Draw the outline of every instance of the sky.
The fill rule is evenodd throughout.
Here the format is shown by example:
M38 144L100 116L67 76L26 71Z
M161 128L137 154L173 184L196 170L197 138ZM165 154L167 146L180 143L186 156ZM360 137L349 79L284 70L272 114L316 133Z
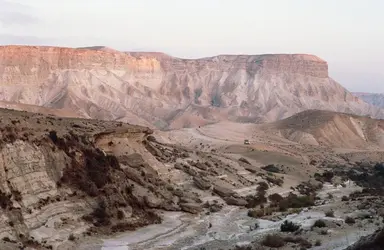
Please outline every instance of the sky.
M349 90L367 92L384 92L384 1L380 0L198 0L67 0L0 0L0 44L13 44L44 45L77 47L102 45L125 51L160 51L177 57L194 58L225 54L305 53L317 55L328 62L331 76Z

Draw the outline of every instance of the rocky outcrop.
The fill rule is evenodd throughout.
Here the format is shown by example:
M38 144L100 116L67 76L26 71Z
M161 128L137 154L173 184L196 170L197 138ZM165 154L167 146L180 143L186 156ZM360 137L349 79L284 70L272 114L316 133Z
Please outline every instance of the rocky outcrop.
M320 109L383 117L383 111L371 106L354 96L329 77L327 63L318 57L310 55L227 55L191 60L176 58L159 53L124 53L109 49L95 47L78 49L46 47L4 46L0 50L0 100L18 103L41 106L71 111L78 116L97 119L126 121L142 125L163 128L175 128L188 127L226 120L241 122L260 122L281 119L306 109Z
M134 229L150 224L162 222L160 218L151 208L175 211L182 209L178 204L178 197L172 193L173 187L165 182L159 177L156 166L156 160L141 142L152 131L147 128L112 122L103 122L92 120L66 119L0 109L2 120L0 128L0 208L2 215L0 222L0 237L27 246L33 243L42 249L56 247L68 239L71 233L75 235L101 233L105 234ZM184 205L182 210L199 211L197 207ZM110 148L117 148L116 152L112 153ZM121 147L121 141L126 144ZM184 192L180 192L181 198ZM116 139L120 142L115 144Z
M210 182L207 180L203 178L199 177L194 177L193 179L194 183L199 189L204 190L209 190L211 187L212 186Z

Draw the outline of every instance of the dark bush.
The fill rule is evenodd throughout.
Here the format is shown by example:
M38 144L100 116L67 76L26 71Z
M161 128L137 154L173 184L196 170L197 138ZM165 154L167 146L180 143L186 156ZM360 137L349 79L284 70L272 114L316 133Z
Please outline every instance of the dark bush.
M58 141L58 139L57 132L53 130L49 132L49 137L52 141L52 142L56 144Z
M260 182L258 183L259 185L256 190L259 192L262 191L264 191L268 190L269 187L267 183L265 182Z
M300 229L300 225L298 225L290 221L285 220L283 224L281 224L280 228L282 232L294 232Z
M285 211L289 208L299 208L313 206L314 204L314 197L312 196L298 196L292 193L289 194L289 195L279 202L279 207L280 211Z
M124 215L123 211L119 210L117 212L117 218L120 220L124 219Z
M3 209L5 209L9 207L12 203L10 197L11 199L11 195L6 195L8 194L4 193L0 190L0 207Z
M355 223L355 219L351 217L347 216L349 217L346 217L345 222L346 223L351 225Z
M334 211L330 210L330 211L325 212L325 216L328 217L334 217Z
M275 248L283 247L285 245L285 241L284 238L278 235L266 235L262 241L262 245L265 246Z
M284 198L279 194L277 193L275 193L271 195L267 198L273 203L277 203L281 202Z
M342 196L341 200L344 201L349 201L349 198L348 197L344 195L345 196Z
M284 181L284 180L279 178L268 176L266 178L267 181L276 185L281 186L283 185Z
M76 239L74 235L72 234L70 234L68 238L68 240L73 241L77 240Z
M249 217L256 218L260 218L264 216L264 210L262 209L252 209L247 211L249 212L247 213Z
M315 221L313 225L313 227L322 228L326 227L326 224L323 220L319 219Z

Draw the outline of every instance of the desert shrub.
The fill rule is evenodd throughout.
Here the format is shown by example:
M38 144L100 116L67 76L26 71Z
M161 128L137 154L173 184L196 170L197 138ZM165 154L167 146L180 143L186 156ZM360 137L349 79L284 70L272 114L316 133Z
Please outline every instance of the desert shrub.
M308 241L305 239L301 237L295 237L287 236L289 237L285 237L284 240L285 242L290 243L299 244L302 248L307 249L312 247L312 244Z
M349 198L348 197L344 195L343 197L342 195L341 201L349 201Z
M313 227L322 228L326 227L326 224L324 220L319 219L315 221L313 225Z
M0 207L3 209L5 209L9 207L12 203L10 197L11 199L11 195L6 195L8 194L4 193L0 190Z
M260 192L260 191L264 191L268 190L269 187L267 183L265 182L259 182L258 184L260 185L257 187L257 191Z
M321 244L321 240L316 240L315 245L316 246L321 246L322 242Z
M289 208L299 208L313 206L314 204L314 197L312 196L298 196L292 193L289 194L289 195L279 202L279 207L280 211L285 211Z
M328 231L326 230L321 230L320 233L322 235L327 235L328 233Z
M83 216L83 219L89 222L93 222L95 226L105 226L110 224L110 217L106 209L106 205L104 201L100 201L97 206L92 213L91 213L87 215Z
M287 221L287 220L282 223L284 224L281 224L280 229L283 232L294 232L300 229L300 225L298 225L290 221Z
M266 180L269 182L279 186L282 186L284 182L284 180L282 179L270 176L268 176L267 175ZM269 171L268 173L270 173Z
M52 141L52 142L56 144L58 141L58 139L57 132L53 130L49 132L49 137Z
M334 177L334 173L330 171L325 171L322 175L323 180L327 182L331 182L333 177Z
M120 220L124 219L124 215L123 211L119 210L117 212L117 218Z
M247 205L248 208L253 208L259 205L261 205L267 202L267 198L265 196L265 191L261 191L254 195L253 196L251 195L247 196L246 199L248 204Z
M282 200L284 199L280 194L276 193L275 193L271 195L267 198L273 203L278 203Z
M325 216L328 217L334 217L334 211L330 210L330 211L325 212Z
M348 216L347 218L346 216L345 223L350 224L354 224L355 223L355 219L351 217Z
M255 218L259 218L264 216L264 210L262 209L250 209L252 210L248 210L248 216L251 217Z
M68 240L73 241L75 241L76 238L75 237L73 234L70 234L68 238Z
M20 191L16 190L14 190L12 191L14 199L19 202L23 199L22 198Z
M262 241L263 242L261 242L263 246L275 248L283 247L285 244L285 242L284 238L278 235L266 235Z
M2 240L6 242L11 242L10 238L8 237L3 237Z

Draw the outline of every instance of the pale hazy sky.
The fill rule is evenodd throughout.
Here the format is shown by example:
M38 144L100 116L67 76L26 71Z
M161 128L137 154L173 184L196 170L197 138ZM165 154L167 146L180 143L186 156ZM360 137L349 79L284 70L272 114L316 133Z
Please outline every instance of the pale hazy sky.
M194 58L221 54L306 53L315 54L329 62L330 75L351 91L384 92L384 0L378 0L184 0L25 0L0 0L0 44L21 44L67 46L75 47L99 45L104 45L121 50L161 51L175 56Z

